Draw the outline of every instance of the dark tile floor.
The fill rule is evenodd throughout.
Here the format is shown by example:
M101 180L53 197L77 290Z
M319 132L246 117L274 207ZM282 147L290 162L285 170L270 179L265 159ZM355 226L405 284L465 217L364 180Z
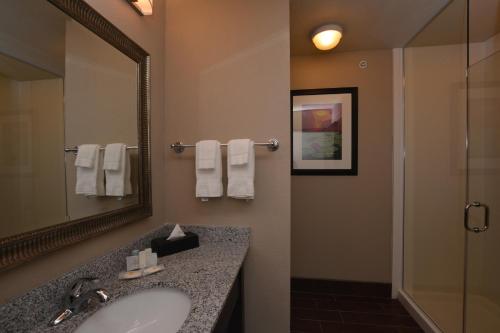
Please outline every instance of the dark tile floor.
M390 298L391 286L387 284L301 279L291 279L291 333L420 333L424 333L399 302Z

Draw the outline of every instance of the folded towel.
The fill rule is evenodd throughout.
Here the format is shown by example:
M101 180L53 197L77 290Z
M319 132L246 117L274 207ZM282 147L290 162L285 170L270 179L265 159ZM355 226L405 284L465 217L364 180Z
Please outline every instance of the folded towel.
M231 157L231 165L243 165L248 163L249 159L249 151L254 143L249 139L238 139L234 140L231 140L228 145L228 153Z
M196 168L196 197L205 201L209 198L216 197L220 197L223 195L222 174L222 160L221 155L220 142L213 140L208 140L212 143L207 143L207 141L201 141L196 144L196 152L197 156L195 160ZM213 159L213 165L210 163ZM206 147L208 151L204 151ZM199 154L201 158L197 158ZM214 154L211 157L210 154Z
M104 173L102 169L102 165L103 159L102 159L99 145L92 144L94 145L83 145L79 146L77 156L75 161L76 169L76 186L75 190L76 194L91 196L100 196L105 194L104 183ZM88 161L92 161L92 164L88 168L81 165L87 165ZM80 154L83 156L79 159ZM92 154L88 154L91 150Z
M119 170L120 166L120 162L122 157L122 149L124 145L126 148L126 145L122 143L112 143L114 144L110 144L106 145L105 149L104 158L103 168L106 170Z
M220 148L220 143L215 140L204 140L196 143L196 165L197 169L214 169L216 165L216 150Z
M78 146L77 156L75 160L75 166L79 167L90 168L93 166L95 157L95 151L96 145L94 144L85 144Z
M131 179L130 181L131 174L130 157L125 145L121 144L120 150L119 167L117 170L111 169L104 167L105 172L106 176L106 196L114 196L123 197L132 193ZM108 151L106 148L104 152Z
M238 149L233 149L235 142L239 145L240 144L239 140L231 140L228 144L228 196L237 199L245 199L249 200L254 198L254 188L255 164L254 141L249 140L247 159L247 164L234 164L233 159L240 161L242 160ZM238 152L234 158L232 154L233 150L234 151Z

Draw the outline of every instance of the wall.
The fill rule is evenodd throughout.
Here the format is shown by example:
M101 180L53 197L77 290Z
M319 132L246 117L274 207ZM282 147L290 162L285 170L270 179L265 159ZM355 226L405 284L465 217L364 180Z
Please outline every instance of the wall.
M91 258L102 254L109 250L131 241L136 238L138 234L144 233L163 223L164 219L164 202L163 198L164 182L164 162L163 158L164 148L164 124L163 120L164 110L163 96L164 92L164 73L163 69L164 61L164 2L159 0L155 1L155 11L152 17L141 17L124 1L118 0L110 1L88 0L88 3L151 54L152 79L151 122L152 147L153 201L153 217L110 232L37 259L29 263L8 271L0 273L0 285L9 287L0 289L0 303L31 288L35 287L87 261Z
M0 238L50 226L55 223L64 221L66 214L64 163L63 82L61 78L27 81L20 81L0 75L0 163L0 209L3 215L0 225ZM28 74L29 69L23 71Z
M166 0L166 136L165 145L180 140L187 143L193 143L201 139L217 139L224 142L232 138L250 138L260 141L275 137L281 141L281 148L274 154L258 147L256 159L256 199L250 202L222 198L203 203L195 199L194 153L188 149L181 156L169 151L166 156L166 195L164 203L169 222L221 225L249 225L252 230L251 248L245 266L245 309L246 331L250 333L289 332L290 225L289 64L289 0L256 0L252 1L238 0L190 1Z
M327 55L291 57L291 81L292 89L303 89L359 86L358 161L358 176L292 176L292 276L296 277L364 281L391 282L392 188L392 50L380 50L340 53L334 53ZM363 59L368 61L368 68L364 70L359 68L358 63Z

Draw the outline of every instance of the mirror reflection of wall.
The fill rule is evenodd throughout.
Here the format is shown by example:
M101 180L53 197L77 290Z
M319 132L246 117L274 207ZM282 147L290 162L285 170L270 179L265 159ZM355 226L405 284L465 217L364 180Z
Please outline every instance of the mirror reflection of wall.
M138 108L138 64L83 26L67 16L45 0L14 2L0 12L0 207L4 217L0 223L0 238L7 237L69 221L111 211L138 203L138 130L137 126ZM97 144L103 147L111 143L120 143L136 148L127 150L131 163L132 194L121 197L115 196L87 196L75 194L76 175L75 160L76 155L72 152L64 152L65 148L88 144ZM103 159L104 151L100 150L100 158Z
M65 220L66 213L64 165L63 90L63 79L55 75L9 57L0 54L0 206L3 216L0 226L0 237L9 236L51 225Z

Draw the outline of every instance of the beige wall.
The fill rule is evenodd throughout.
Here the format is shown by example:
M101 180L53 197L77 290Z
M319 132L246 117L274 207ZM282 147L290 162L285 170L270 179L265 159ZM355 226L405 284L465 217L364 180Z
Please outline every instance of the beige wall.
M88 0L87 2L151 54L152 68L152 122L152 143L153 204L154 216L150 219L127 226L50 254L14 269L0 273L0 285L9 287L0 289L0 303L5 301L11 297L43 283L94 257L134 239L141 234L164 222L164 202L163 198L164 182L164 163L163 159L164 147L164 124L163 119L164 109L163 98L164 90L163 86L164 80L163 62L164 48L164 1L155 1L155 14L151 17L141 17L124 1L110 1Z
M6 237L63 222L66 216L64 165L63 82L62 78L28 81L17 81L0 75L0 210L2 214L2 221L0 225L0 238Z
M303 89L359 86L359 111L358 176L292 176L292 276L297 277L362 281L391 282L392 188L392 51L388 50L334 53L328 55L291 57L291 89ZM361 60L368 60L368 68L363 70L358 65Z
M167 0L166 15L166 136L165 145L180 140L187 143L193 143L201 139L217 139L224 142L232 138L251 138L261 142L274 136L281 141L281 148L274 154L258 147L256 158L256 197L252 202L238 201L226 197L202 203L195 198L194 150L186 150L181 156L169 151L166 156L165 202L169 222L222 225L249 225L252 230L251 249L245 265L245 316L247 333L289 332L290 228L290 212L289 77L289 45L288 0L235 0L193 1Z

